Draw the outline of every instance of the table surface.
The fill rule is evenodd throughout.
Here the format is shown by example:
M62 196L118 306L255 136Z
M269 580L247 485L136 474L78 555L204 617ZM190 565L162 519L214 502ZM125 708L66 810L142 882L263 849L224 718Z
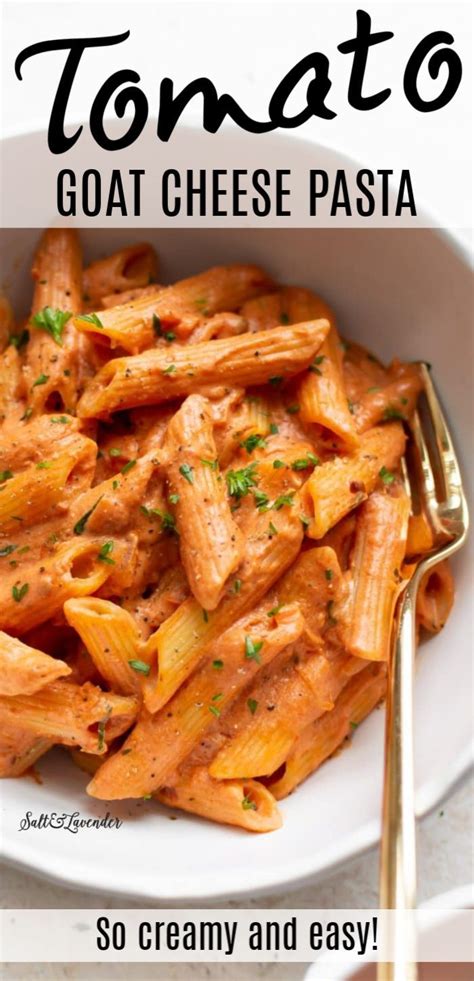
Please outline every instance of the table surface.
M434 896L472 881L473 780L469 779L443 804L420 823L418 830L419 900L423 902ZM5 965L2 977L5 981L64 981L116 979L120 981L147 981L152 978L161 981L252 981L257 978L272 981L301 981L307 965L243 964L150 965L136 964L87 964L21 965ZM251 902L227 904L232 907L289 908L373 908L377 906L377 851L374 850L347 865L335 874L296 891L279 893ZM124 900L55 886L26 873L3 867L2 874L2 908L120 908ZM141 904L129 902L131 908Z

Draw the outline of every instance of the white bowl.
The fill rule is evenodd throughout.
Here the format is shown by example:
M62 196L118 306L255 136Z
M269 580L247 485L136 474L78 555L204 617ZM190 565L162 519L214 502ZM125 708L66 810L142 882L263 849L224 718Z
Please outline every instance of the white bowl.
M282 830L263 836L219 826L179 813L177 820L170 820L171 812L151 802L124 802L109 809L124 820L120 830L82 830L74 836L64 830L18 830L24 813L78 811L82 817L103 815L107 807L85 795L86 777L58 750L41 762L42 786L27 778L2 783L2 844L6 860L70 885L149 900L200 903L220 898L251 896L308 881L376 844L378 839L382 772L383 711L375 712L357 731L349 748L327 764L281 805L284 821ZM471 466L471 272L466 254L449 235L435 230L318 229L196 229L126 230L84 230L83 239L88 260L127 242L148 238L156 244L161 260L161 280L172 280L214 264L236 260L261 263L277 278L319 290L336 309L343 333L367 345L385 358L428 359L452 424L467 480ZM444 631L420 651L416 684L416 799L420 817L441 801L467 772L471 759L472 716L470 562L471 542L454 561L457 589L456 607ZM29 301L28 274L38 231L6 230L2 233L1 253L7 286L19 309L26 309ZM334 153L290 138L274 138L280 161L289 165L316 158L322 168ZM183 127L177 135L177 155L182 161L199 152L201 133ZM31 134L10 144L10 150L34 159L45 134ZM242 136L231 132L220 136L220 159L231 162L236 145L250 148Z

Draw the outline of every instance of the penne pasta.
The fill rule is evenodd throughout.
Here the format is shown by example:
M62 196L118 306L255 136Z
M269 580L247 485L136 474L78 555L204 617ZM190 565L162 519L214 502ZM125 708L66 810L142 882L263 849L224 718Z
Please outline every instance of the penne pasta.
M386 493L375 493L362 505L357 518L355 541L350 564L350 582L351 598L349 606L346 639L347 650L357 657L376 661L388 659L394 608L402 580L400 570L405 553L410 505L408 497L402 492L397 497Z
M215 268L150 294L139 297L121 306L116 306L104 312L100 311L88 318L76 318L74 324L79 331L93 334L95 341L121 347L132 354L154 346L158 337L171 333L184 339L205 319L221 311L231 311L239 307L247 298L257 295L269 286L270 281L258 267L238 265Z
M91 265L84 269L82 282L84 297L87 303L97 303L109 294L116 294L124 291L147 287L157 277L157 258L153 247L147 243L139 243L121 249L109 256L95 261Z
M332 326L328 335L323 343L315 360L304 376L298 388L298 400L300 404L301 418L306 422L318 424L336 435L346 447L353 450L359 446L359 440L345 389L342 368L342 352L340 340L335 326Z
M71 670L65 662L33 648L0 630L0 695L33 694L41 688L53 681L70 674Z
M253 832L266 832L277 830L282 823L275 799L268 789L256 781L215 781L208 773L205 767L198 767L181 779L172 787L165 787L154 795L157 800L170 806L225 824L234 825Z
M383 426L376 427L364 434L358 450L347 456L338 456L316 468L304 487L304 496L309 510L313 516L308 531L310 537L320 539L339 521L355 507L359 505L375 488L382 471L382 477L385 472L391 473L397 468L404 451L405 437L401 425L396 421Z
M69 624L76 630L87 649L99 673L110 688L120 694L139 696L141 691L140 676L149 672L149 665L144 659L143 645L138 627L130 614L112 602L94 597L68 599L64 605L64 613Z
M172 496L177 499L175 509L181 559L194 597L204 610L215 610L222 596L226 581L241 562L244 546L243 537L231 514L224 479L219 472L213 435L212 418L208 401L199 395L188 396L169 424L164 452L168 459L167 474Z
M328 321L321 320L263 332L256 337L248 334L187 346L170 345L166 348L161 347L129 358L120 358L108 362L90 383L80 401L78 412L81 418L109 416L112 412L141 405L152 405L195 392L203 386L216 384L249 385L267 382L270 377L283 373L289 377L304 369L316 354L328 331Z
M432 569L427 572L421 581L418 591L416 609L416 622L430 634L439 632L444 626L454 604L454 582L449 562L446 560L439 563Z

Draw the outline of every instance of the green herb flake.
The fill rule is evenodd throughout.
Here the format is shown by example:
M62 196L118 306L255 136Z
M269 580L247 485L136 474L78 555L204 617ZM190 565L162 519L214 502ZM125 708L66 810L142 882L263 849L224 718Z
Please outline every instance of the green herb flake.
M169 496L169 500L170 504L174 505L178 503L180 498L179 494L170 494Z
M0 483L4 483L9 480L13 478L14 474L11 470L3 470L5 471L0 471Z
M51 417L51 423L56 424L69 424L70 420L67 416L63 415L55 417Z
M333 578L333 570L328 568L325 571L325 577L327 581L331 581Z
M11 592L12 593L12 597L16 603L20 603L29 591L29 583L25 583L20 586L14 585Z
M284 312L283 311L280 315L280 323L283 325L289 325L290 321L290 319L288 313Z
M310 519L306 516L304 515L300 515L300 520L302 524L305 529L309 527L311 523Z
M255 473L256 463L252 463L247 467L237 471L229 470L226 474L226 480L229 495L238 499L247 495L251 487L257 486L258 479Z
M110 449L109 450L109 456L112 457L119 457L123 455L121 450L118 448L114 447Z
M79 315L76 319L92 324L100 329L104 329L104 326L100 319L96 313L87 314Z
M268 506L269 500L268 496L262 491L255 489L253 492L254 499L257 509L261 512L268 510Z
M326 607L328 623L332 626L336 625L338 621L334 616L334 600L329 600Z
M286 407L286 412L291 415L293 414L297 414L300 410L300 408L299 404L293 404L291 405Z
M258 701L252 698L248 698L247 701L247 706L251 714L254 715L257 709L258 705Z
M100 721L98 724L97 734L98 738L98 750L101 751L103 750L105 743L105 721Z
M180 473L190 485L194 483L193 468L188 464L184 464L179 467Z
M102 494L97 500L93 506L77 521L73 528L74 534L79 535L83 534L86 527L88 521L93 513L97 507L103 496Z
M358 728L358 723L351 721L350 724L351 728L354 730Z
M34 388L46 384L49 379L49 375L47 375L43 373L41 373L32 384L32 388Z
M120 486L120 482L118 480L114 480L112 483L112 486L113 490L117 490Z
M224 666L224 662L219 659L213 660L212 667L215 670L222 670Z
M215 705L210 705L208 706L208 710L217 718L219 718L221 714L220 709Z
M276 459L273 462L273 468L276 469L280 469L285 467L285 463L282 460Z
M20 417L20 421L24 421L28 420L31 416L33 412L33 408L31 407L27 407L24 412L22 416Z
M98 559L106 564L113 565L115 564L114 560L110 558L110 555L113 550L114 546L114 540L109 540L102 545L99 551L98 555Z
M261 662L259 652L263 646L263 641L254 642L251 637L247 635L245 638L245 657L248 659L255 660L259 665Z
M271 423L269 428L270 434L274 435L279 433L279 428L277 424L273 423Z
M257 810L257 806L255 802L251 799L249 795L247 795L243 797L242 802L242 808L245 810Z
M162 374L167 375L169 375L173 373L176 369L176 365L174 364L170 364L165 370L164 368Z
M10 335L9 341L10 345L14 346L18 350L24 346L29 340L29 331L24 328L20 334L16 334Z
M10 545L2 546L0 549L0 557L5 557L13 553L17 548L17 546L12 544L8 544Z
M128 473L131 469L135 467L137 463L137 459L134 459L130 460L122 467L120 472L124 475Z
M268 383L275 387L276 387L281 384L284 380L284 376L273 376L268 378Z
M249 455L257 448L266 448L266 441L260 434L256 433L250 435L245 439L239 443L239 446L245 448Z
M269 617L273 617L277 615L280 611L283 608L284 604L278 604L278 605L274 607L267 612L267 616Z
M62 346L62 335L66 324L72 315L71 311L63 311L46 306L31 318L31 325L48 333L59 346Z
M200 462L205 466L212 470L213 471L217 471L219 467L218 459L212 460L204 458L200 458Z
M242 583L240 579L235 579L233 585L233 592L237 594L239 593L241 589Z
M151 669L149 664L139 659L130 659L128 662L131 668L135 671L144 675L149 675Z
M292 506L295 493L294 491L290 492L291 493L281 495L275 499L272 505L272 509L277 510L277 511L281 509L285 506Z
M207 610L203 609L202 612L203 619L205 623L208 623L209 621L209 615Z
M271 538L279 533L275 526L272 522L270 522L268 528L268 537Z
M386 420L395 420L393 419L403 420L405 419L404 415L394 406L387 406L383 413L383 419Z
M52 464L51 462L47 461L39 461L36 465L36 469L47 469L51 468Z
M393 483L395 479L395 475L389 470L384 466L380 470L378 475L381 479L385 485L389 485Z

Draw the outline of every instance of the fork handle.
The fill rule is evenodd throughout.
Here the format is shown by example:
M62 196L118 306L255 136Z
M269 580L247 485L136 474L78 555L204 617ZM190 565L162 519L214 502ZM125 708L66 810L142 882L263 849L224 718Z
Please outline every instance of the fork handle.
M380 908L401 911L401 916L395 922L393 940L393 963L378 964L378 981L417 981L416 935L404 918L402 911L416 908L416 837L414 798L413 688L416 641L415 609L418 582L416 574L398 601L389 670L385 728L385 755L379 890Z

